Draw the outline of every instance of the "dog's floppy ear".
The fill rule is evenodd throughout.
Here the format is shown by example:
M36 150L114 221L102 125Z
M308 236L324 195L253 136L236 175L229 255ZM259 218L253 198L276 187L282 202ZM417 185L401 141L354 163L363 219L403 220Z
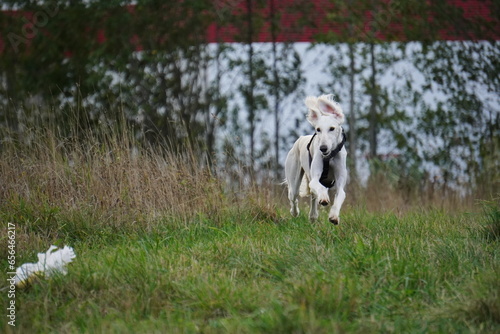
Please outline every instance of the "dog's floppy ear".
M318 98L317 103L319 109L322 113L327 114L333 115L340 122L338 123L343 123L344 121L344 115L341 106L337 103L332 100L331 95L323 95Z
M316 122L317 122L320 115L321 115L319 109L318 111L317 101L318 99L314 96L308 96L305 101L304 101L306 105L309 112L307 115L307 120L313 125L311 126L316 126Z
M317 98L312 96L310 96L305 99L305 103L308 109L307 121L308 120L314 127L318 119L321 114L317 107Z
M314 126L315 126L320 115L321 115L320 112L314 109L309 109L309 112L307 116L307 120Z

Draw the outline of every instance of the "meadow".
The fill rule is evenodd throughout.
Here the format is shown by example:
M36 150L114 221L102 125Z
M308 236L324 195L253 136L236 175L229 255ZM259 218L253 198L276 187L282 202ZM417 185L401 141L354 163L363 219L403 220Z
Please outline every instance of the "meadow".
M309 223L305 204L300 217L292 218L287 211L284 189L264 184L241 184L230 190L217 174L202 165L188 153L168 153L159 146L131 150L132 137L122 132L85 132L83 136L63 137L50 127L32 132L28 140L3 141L0 162L0 219L2 226L0 255L1 281L7 284L7 224L16 225L16 264L35 262L37 253L47 250L50 245L72 245L77 255L67 274L34 281L30 286L15 292L16 318L15 327L9 325L6 308L10 300L3 289L0 297L3 312L0 327L3 333L487 333L500 332L500 206L497 198L478 200L425 203L417 200L401 204L401 195L389 188L351 189L338 226L330 225L323 210L318 223Z

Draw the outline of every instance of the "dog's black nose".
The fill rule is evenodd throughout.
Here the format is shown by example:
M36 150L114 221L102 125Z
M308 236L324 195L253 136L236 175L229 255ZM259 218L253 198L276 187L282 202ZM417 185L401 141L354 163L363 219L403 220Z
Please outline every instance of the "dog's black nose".
M320 147L320 151L323 153L325 153L327 150L328 149L326 145L321 145Z

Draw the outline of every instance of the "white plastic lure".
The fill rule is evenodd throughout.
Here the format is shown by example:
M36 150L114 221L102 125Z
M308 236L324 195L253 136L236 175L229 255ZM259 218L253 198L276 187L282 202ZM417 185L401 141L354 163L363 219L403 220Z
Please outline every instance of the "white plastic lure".
M16 276L14 277L16 286L21 287L27 286L36 276L45 277L49 277L54 274L57 273L67 274L66 264L71 263L76 256L72 247L66 246L64 248L57 250L58 246L51 245L49 249L44 253L38 253L38 263L25 263L16 269Z

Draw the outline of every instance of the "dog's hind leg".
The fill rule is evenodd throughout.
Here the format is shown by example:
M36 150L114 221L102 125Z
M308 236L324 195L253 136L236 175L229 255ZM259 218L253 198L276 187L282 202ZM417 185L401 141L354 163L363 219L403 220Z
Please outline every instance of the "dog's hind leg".
M293 184L289 184L288 195L291 207L290 212L292 216L296 217L298 216L300 212L298 202L300 184L304 173L302 169L301 169L297 178L299 180L292 180Z
M290 210L291 215L295 217L299 215L300 209L299 211L298 200L299 192L301 181L304 175L304 172L300 164L300 161L297 153L292 149L288 154L285 164L285 172L286 180L288 188L288 198L290 202L291 209Z
M309 217L310 221L313 222L317 221L319 215L318 212L318 201L317 197L313 194L311 194L310 210Z

